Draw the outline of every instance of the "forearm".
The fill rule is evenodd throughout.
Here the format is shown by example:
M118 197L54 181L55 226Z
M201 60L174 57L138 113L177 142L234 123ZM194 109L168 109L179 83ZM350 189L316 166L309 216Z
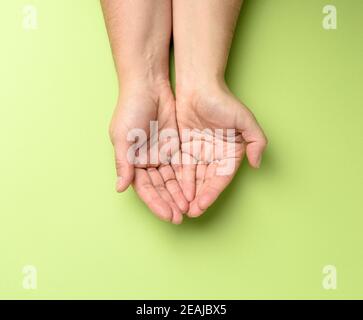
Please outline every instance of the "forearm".
M171 0L101 0L102 7L116 67L120 85L125 86L140 83L151 83L156 84L165 82L169 80L169 53L172 23L172 17Z
M173 0L173 19L176 71L176 79L177 87L194 86L196 81L200 85L207 84L213 82L224 82L224 75L233 36L240 9L242 4L242 0L204 0L200 1L192 0Z

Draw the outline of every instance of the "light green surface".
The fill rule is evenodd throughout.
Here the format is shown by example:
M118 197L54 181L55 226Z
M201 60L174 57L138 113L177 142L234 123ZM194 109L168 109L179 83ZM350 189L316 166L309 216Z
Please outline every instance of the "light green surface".
M204 217L175 226L158 221L131 190L121 196L114 192L113 152L108 140L107 127L117 95L116 79L99 3L95 0L2 0L0 4L0 151L0 298L313 298L363 298L363 212L362 208L363 154L363 0L247 0L242 13L231 55L227 77L232 90L253 110L269 137L270 144L261 169L255 172L244 165L230 187ZM323 6L329 3L337 5L339 29L327 31L322 28ZM25 31L22 26L24 4L34 4L38 10L39 24L37 31ZM335 264L338 274L338 288L333 292L322 288L322 267ZM38 290L25 290L22 286L24 265L34 265L38 271Z

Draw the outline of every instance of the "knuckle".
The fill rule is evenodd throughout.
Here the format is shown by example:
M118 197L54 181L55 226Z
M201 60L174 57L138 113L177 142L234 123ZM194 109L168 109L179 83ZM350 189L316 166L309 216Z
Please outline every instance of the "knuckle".
M115 166L117 170L121 170L125 168L125 163L119 159L116 159L115 162Z

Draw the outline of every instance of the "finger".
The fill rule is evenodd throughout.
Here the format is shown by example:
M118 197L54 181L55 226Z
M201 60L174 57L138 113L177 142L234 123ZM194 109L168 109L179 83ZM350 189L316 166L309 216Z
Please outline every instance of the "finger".
M162 177L159 171L155 168L148 168L147 171L151 181L155 189L161 197L170 207L171 208L173 213L172 222L179 222L182 215L182 212L174 202L172 197L168 190L167 190Z
M197 200L196 202L195 200L190 203L188 214L187 212L188 217L193 218L199 217L203 212L198 205Z
M194 217L198 217L209 207L199 205L200 198L203 200L203 205L206 201L209 204L212 200L216 198L218 192L219 195L219 190L217 190L215 186L210 186L210 180L215 176L216 172L217 163L211 163L206 166L203 179L203 183L200 187L197 195L190 205L190 209L187 216Z
M175 175L177 181L181 186L182 176L182 172L181 157L180 152L178 152L174 154L171 159L171 165Z
M194 162L194 158L187 154L183 154L182 180L181 183L182 190L184 194L186 199L190 202L194 199L195 195L196 185L195 177L196 171L196 165Z
M197 197L199 193L204 181L205 175L207 169L207 165L200 162L200 163L197 164L196 171L196 195Z
M115 163L117 176L116 187L116 192L121 192L125 191L132 182L134 178L135 170L133 164L130 164L127 158L128 144L120 142L121 143L114 143Z
M137 168L135 171L135 178L133 184L134 188L136 192L139 196L145 203L153 213L161 219L167 221L172 221L173 213L172 209L164 199L162 199L160 195L156 190L152 183L148 174L146 170Z
M237 123L237 127L240 131L244 140L246 143L246 152L248 160L251 166L255 168L259 168L261 163L263 153L266 147L268 142L266 137L261 128L254 117L249 111L247 112L240 107L240 113L238 117Z
M239 160L232 159L235 163L235 169L232 174L224 175L218 174L218 169L225 167L228 161L232 161L229 159L224 159L217 163L213 163L208 166L206 170L204 182L200 189L200 190L194 201L193 206L194 209L189 212L191 217L196 217L200 215L209 207L214 203L219 196L229 184L232 180L239 166Z
M172 202L172 198L165 186L164 181L161 175L157 169L155 168L148 168L147 171L148 174L152 183L156 190L160 195L166 202Z
M235 159L224 159L216 163L212 164L208 166L206 174L205 181L198 197L198 205L202 211L206 210L209 206L213 204L219 196L229 184L232 180L239 167L240 161L239 159ZM230 161L234 161L234 171L229 174L220 174L219 171L223 172L223 169L228 166Z
M169 203L173 211L173 215L171 223L172 222L174 224L181 224L183 220L183 215L179 208L178 207L174 202Z
M175 174L173 170L170 165L165 165L167 166L162 166L158 169L163 179L164 183L166 187L173 199L176 204L181 211L183 213L187 212L189 207L189 205L183 194L182 190L179 185L176 179Z
M179 185L180 187L182 183L182 176L183 174L182 165L178 164L179 165L172 164L172 170L174 171L175 177Z

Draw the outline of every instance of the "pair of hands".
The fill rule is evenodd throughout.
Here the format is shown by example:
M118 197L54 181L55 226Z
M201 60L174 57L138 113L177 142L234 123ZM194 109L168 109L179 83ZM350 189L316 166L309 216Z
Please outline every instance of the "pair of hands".
M156 216L163 220L178 224L182 222L184 213L190 217L198 217L214 202L231 181L239 167L245 154L251 166L257 169L260 165L262 154L267 144L266 138L250 110L233 96L225 84L214 84L209 87L176 88L176 100L171 89L169 81L150 83L145 82L122 89L110 126L110 135L115 151L117 178L116 188L118 192L124 192L131 183L139 196ZM128 140L128 133L135 128L143 129L148 135L148 148L152 148L150 133L150 121L158 121L158 130L169 129L174 129L179 131L180 148L177 153L172 154L168 163L135 165L128 161L127 154L132 142ZM199 152L191 146L200 135L196 134L185 137L181 132L185 129L189 129L193 133L199 133L206 129L214 131L223 129L223 134L216 138L227 144L233 144L233 153L224 152L217 155L213 152L209 161L204 161ZM218 169L226 166L228 161L234 164L231 172L222 175L218 174ZM204 150L215 147L216 140L207 140L200 138ZM183 159L188 159L192 161L174 163L170 160L178 154ZM231 143L226 129L235 129L235 134Z
M211 205L232 180L245 154L252 167L259 168L263 151L266 146L266 138L251 112L231 94L223 78L234 31L243 0L152 0L101 0L102 7L119 81L122 88L110 127L110 134L115 151L117 174L117 191L122 192L132 184L138 195L159 218L177 224L182 222L184 213L191 217L198 217ZM147 161L137 164L128 158L130 148L134 143L128 134L135 129L142 131L148 151L164 148L168 143L164 141L163 130L174 130L178 144L177 149L171 149L166 161ZM171 90L169 71L171 38L173 39L176 79L176 94ZM150 128L150 122L157 121L159 134L155 134ZM146 151L143 144L140 149ZM231 170L224 169L231 166Z

